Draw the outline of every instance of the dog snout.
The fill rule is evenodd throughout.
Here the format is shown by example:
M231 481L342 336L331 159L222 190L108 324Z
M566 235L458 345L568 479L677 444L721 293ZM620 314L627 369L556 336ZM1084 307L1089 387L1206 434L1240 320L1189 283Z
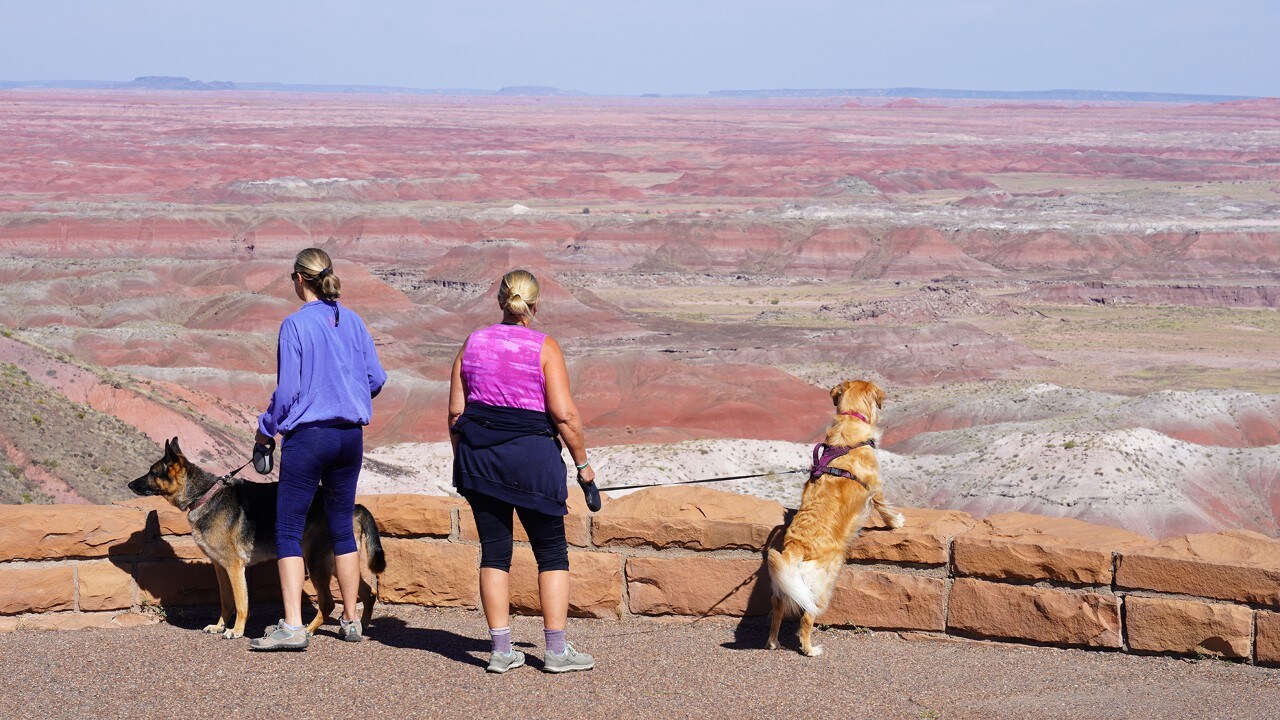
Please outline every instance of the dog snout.
M128 483L128 489L138 495L153 495L154 493L150 486L147 476L143 476Z

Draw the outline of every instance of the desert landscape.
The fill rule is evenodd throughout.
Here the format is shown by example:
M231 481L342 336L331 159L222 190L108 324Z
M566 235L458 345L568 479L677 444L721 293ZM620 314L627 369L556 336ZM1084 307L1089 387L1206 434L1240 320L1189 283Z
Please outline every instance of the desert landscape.
M445 415L449 362L469 331L498 319L492 284L511 267L530 268L544 284L540 327L561 339L603 486L796 470L830 419L829 385L852 376L874 379L888 391L881 456L889 498L900 505L987 514L1017 510L1111 525L1157 537L1228 528L1280 533L1280 100L1194 104L1041 102L872 98L632 98L0 89L0 423L0 502L106 503L121 498L172 435L206 468L222 473L246 460L256 417L274 386L275 332L295 304L287 277L294 253L314 244L334 255L346 302L366 317L391 378L375 403L362 492L449 492ZM796 504L804 474L778 474L715 486Z

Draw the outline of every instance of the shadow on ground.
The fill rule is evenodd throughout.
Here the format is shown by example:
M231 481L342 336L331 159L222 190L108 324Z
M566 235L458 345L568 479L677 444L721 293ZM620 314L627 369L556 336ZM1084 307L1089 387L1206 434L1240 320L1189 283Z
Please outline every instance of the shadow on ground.
M393 647L431 652L454 661L482 667L486 667L491 646L489 640L457 634L447 630L409 625L401 618L392 616L374 617L368 635L369 640ZM525 662L534 667L541 667L541 660L530 655ZM526 650L533 647L532 643L518 642L513 646Z

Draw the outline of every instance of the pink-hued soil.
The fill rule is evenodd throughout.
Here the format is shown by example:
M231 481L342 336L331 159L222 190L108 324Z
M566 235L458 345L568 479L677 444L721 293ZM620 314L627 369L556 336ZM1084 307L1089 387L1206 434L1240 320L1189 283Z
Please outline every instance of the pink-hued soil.
M296 305L287 277L291 257L305 246L322 246L336 258L346 303L365 317L392 378L376 405L369 446L443 440L449 362L469 331L498 319L493 283L513 266L531 268L544 283L539 326L562 341L592 445L673 443L689 439L815 441L830 417L826 387L848 377L873 377L888 389L885 447L921 462L900 479L922 501L981 513L1026 508L1029 497L1043 497L1038 512L1073 513L1044 478L1084 472L1109 499L1149 490L1156 477L1099 450L1111 443L1151 465L1171 451L1163 443L1264 452L1280 440L1280 322L1280 143L1274 132L1280 108L1273 100L1201 105L1070 105L884 102L475 98L247 93L173 93L0 91L0 359L99 420L120 420L154 443L173 435L213 466L244 455L252 422L273 388L276 327ZM1211 468L1160 465L1171 500L1133 504L1141 518L1112 514L1095 521L1145 523L1153 532L1235 526L1274 532L1280 499L1274 474L1243 461L1231 465L1233 495L1212 492ZM14 492L36 489L53 499L82 499L76 474L27 461L43 452L24 408L0 424ZM1031 435L1055 443L1060 432L1093 433L1095 453L1050 460L1020 450L979 456L980 448ZM966 477L1001 477L1016 487L986 494ZM133 475L113 464L108 486ZM969 468L963 478L937 457ZM135 475L152 460L139 449ZM1066 392L1031 393L1043 382Z

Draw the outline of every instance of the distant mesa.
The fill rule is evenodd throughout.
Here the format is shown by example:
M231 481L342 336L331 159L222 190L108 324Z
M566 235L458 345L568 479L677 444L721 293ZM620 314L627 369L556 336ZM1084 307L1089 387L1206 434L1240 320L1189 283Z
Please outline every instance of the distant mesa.
M582 96L586 94L580 91L563 90L555 87L547 86L524 85L520 86L509 86L500 88L497 92L498 95L513 96L556 97L578 96Z
M159 90L234 90L238 89L234 83L227 81L214 81L210 82L200 81L178 76L141 76L135 78L132 82L119 84L118 88L129 88Z

